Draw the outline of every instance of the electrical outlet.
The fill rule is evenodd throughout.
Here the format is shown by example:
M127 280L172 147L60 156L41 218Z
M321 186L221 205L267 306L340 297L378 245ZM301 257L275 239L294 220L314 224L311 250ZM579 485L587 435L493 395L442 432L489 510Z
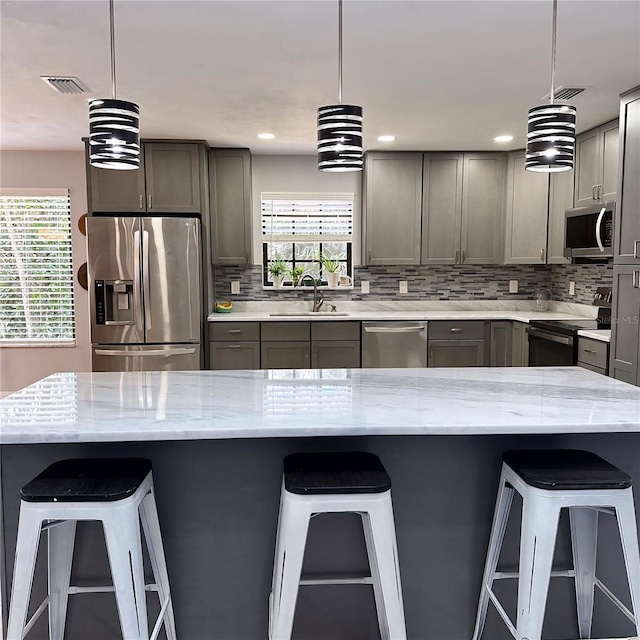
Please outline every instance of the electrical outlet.
M518 280L510 280L509 283L509 294L514 293L512 294L518 293Z
M399 281L399 293L408 293L408 281Z
M570 281L569 286L569 294L570 296L574 296L575 294L575 283L574 281Z
M240 292L240 281L232 281L231 284L231 294L239 294Z
M361 289L361 294L369 294L370 290L370 282L368 281L361 281L360 285Z

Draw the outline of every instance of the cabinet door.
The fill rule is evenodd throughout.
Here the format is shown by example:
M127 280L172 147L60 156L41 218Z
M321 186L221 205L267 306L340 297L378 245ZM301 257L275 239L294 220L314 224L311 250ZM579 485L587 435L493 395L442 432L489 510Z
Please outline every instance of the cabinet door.
M574 190L574 206L577 207L592 204L597 201L596 190L600 180L602 159L601 152L601 138L597 128L579 135L576 140Z
M528 366L529 357L528 350L528 337L526 332L527 324L520 322L513 322L512 351L512 366L517 367L524 367Z
M621 176L614 226L615 242L615 263L640 263L640 181L638 177L640 173L640 89L622 97L620 114Z
M612 322L612 334L610 348L610 375L615 378L633 384L638 384L639 331L638 317L640 313L640 267L627 265L614 267L614 280Z
M484 340L429 340L429 346L428 367L463 367L484 366L485 360L485 344Z
M147 143L145 147L145 173L147 197L147 212L152 213L201 213L199 144Z
M365 168L365 215L363 221L365 232L365 244L362 261L370 265L414 265L420 263L420 249L422 181L422 154L418 153L367 153Z
M212 221L211 228L212 262L216 264L241 265L249 264L251 252L251 157L248 149L214 149L209 152L210 208Z
M360 368L360 341L314 341L312 344L312 368L316 369L333 368Z
M569 264L571 259L564 257L565 239L565 210L573 207L573 198L574 176L572 171L550 173L549 210L548 239L547 250L547 264Z
M504 178L504 156L500 154L484 153L486 154L464 154L462 218L461 262L467 264L500 264L500 234L503 218L504 196L503 192Z
M601 137L601 149L602 159L601 174L598 193L600 201L604 202L617 200L618 178L619 150L619 137L618 120L602 125L599 129Z
M422 264L457 264L460 260L460 241L462 212L463 154L426 154L424 158L422 212Z
M546 260L548 213L549 177L546 173L533 172L525 170L525 151L510 153L508 160L505 247L505 264L544 264Z
M277 342L261 342L261 369L306 369L310 368L310 343L289 341Z
M260 369L260 342L210 342L210 368L214 370L251 370Z
M123 170L101 169L93 167L87 162L88 171L87 171L90 212L121 213L137 213L146 211L144 163L141 156L141 168L134 170Z
M490 347L490 366L495 367L503 367L512 366L512 350L513 330L511 322L506 321L502 322L491 322Z

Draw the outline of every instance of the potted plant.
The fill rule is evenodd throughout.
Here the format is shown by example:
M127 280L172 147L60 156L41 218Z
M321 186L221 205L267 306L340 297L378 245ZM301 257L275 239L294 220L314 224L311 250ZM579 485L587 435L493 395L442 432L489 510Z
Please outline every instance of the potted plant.
M284 277L287 272L287 265L282 259L278 258L269 264L267 270L273 282L274 288L282 288L283 284Z
M299 284L302 277L305 273L305 268L297 266L287 272L291 275L293 287L297 287Z
M321 253L319 259L326 275L328 286L331 288L335 288L338 286L342 264L340 261L332 259L324 253Z

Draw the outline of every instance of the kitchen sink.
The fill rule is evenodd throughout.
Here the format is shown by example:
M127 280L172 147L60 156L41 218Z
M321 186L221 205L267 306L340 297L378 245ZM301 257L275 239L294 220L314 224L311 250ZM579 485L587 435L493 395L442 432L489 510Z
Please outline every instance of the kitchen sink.
M348 316L349 314L345 312L335 312L329 311L327 312L290 312L270 313L269 316L274 317L303 317L326 316Z

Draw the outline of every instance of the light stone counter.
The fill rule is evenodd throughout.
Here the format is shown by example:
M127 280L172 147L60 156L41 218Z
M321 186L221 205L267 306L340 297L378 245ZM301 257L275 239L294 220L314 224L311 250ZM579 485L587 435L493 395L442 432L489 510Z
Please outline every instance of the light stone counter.
M357 369L103 373L57 373L0 400L0 444L68 443L336 436L546 434L640 432L640 389L577 367L547 368Z
M603 342L609 343L611 340L611 329L603 330L579 330L578 333L579 336Z

